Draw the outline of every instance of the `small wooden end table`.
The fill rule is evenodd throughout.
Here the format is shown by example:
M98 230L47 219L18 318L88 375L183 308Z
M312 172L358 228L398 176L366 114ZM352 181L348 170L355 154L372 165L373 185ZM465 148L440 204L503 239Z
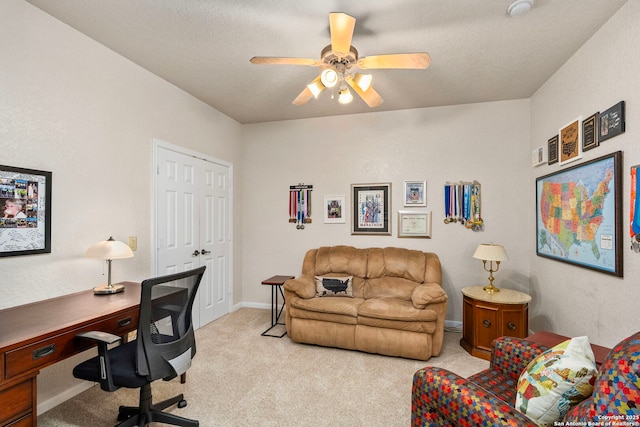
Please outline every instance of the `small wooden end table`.
M260 335L281 338L286 334L286 330L280 335L269 334L272 329L278 325L285 325L285 323L279 323L279 320L285 307L285 303L286 303L282 286L287 280L295 278L294 276L280 275L275 275L261 282L262 285L271 285L271 303L272 307L271 326ZM278 311L278 292L282 298L282 305Z

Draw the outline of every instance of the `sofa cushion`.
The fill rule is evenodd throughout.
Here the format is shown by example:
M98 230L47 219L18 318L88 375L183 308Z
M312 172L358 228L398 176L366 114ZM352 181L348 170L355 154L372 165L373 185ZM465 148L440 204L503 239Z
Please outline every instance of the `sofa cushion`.
M367 249L359 249L349 246L333 246L331 247L322 247L318 248L315 259L315 268L314 275L319 276L325 276L331 273L336 273L344 275L358 276L362 278L366 277L367 269Z
M395 277L384 277L382 278L375 278L366 280L364 286L363 295L365 299L380 298L395 298L410 301L414 290L418 284L407 279Z
M359 306L358 315L365 317L398 321L411 322L429 322L436 321L438 316L435 310L420 310L415 308L410 300L409 301L392 298L375 298L366 300Z
M572 406L580 402L592 394L593 390L593 382L597 371L594 355L586 336L571 339L557 345L539 355L530 362L527 368L521 375L518 382L515 408L540 425L552 424L556 421L560 421Z
M372 248L368 249L368 263L367 278L392 277L397 277L406 279L418 283L422 283L425 277L426 261L426 256L424 252L416 250L412 250L392 247L393 248Z
M295 308L312 312L335 314L348 316L354 318L358 317L358 310L363 301L361 298L316 298L306 299L297 298L291 301L287 301L287 305Z
M353 276L337 277L315 276L316 288L316 297L353 297L353 288L352 284L353 280Z

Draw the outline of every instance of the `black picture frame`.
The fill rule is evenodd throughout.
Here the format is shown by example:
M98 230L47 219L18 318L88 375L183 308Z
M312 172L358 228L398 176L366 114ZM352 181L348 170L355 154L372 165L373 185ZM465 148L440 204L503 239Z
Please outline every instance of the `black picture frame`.
M51 253L51 210L52 188L52 172L10 166L0 165L0 257Z
M599 146L598 133L598 113L595 113L583 120L582 124L583 142L583 151L587 151Z
M549 139L548 142L548 165L554 164L558 162L558 136L556 133L556 135Z
M598 130L598 140L600 143L604 141L619 135L625 132L625 101L620 101L620 102L609 108L599 115L598 122L599 123Z
M622 152L618 151L541 177L536 178L536 255L620 277L623 276L622 205Z
M352 184L351 189L352 223L351 235L391 235L391 183L380 183L378 184Z

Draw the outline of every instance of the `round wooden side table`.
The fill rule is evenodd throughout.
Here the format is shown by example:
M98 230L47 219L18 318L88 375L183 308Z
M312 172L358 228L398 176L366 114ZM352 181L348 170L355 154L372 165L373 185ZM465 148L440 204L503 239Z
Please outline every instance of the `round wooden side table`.
M497 337L506 335L521 338L528 336L528 304L531 300L531 296L525 293L513 290L501 288L499 292L489 293L483 290L483 286L471 286L462 289L463 299L463 336L460 341L461 346L468 352L474 356L489 360L491 355L492 341Z

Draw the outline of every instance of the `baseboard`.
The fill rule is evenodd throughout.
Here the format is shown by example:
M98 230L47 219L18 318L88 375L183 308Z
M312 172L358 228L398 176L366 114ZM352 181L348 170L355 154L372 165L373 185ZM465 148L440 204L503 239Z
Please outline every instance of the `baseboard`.
M43 402L40 402L37 406L37 413L41 414L49 410L70 399L94 386L95 383L89 382L84 382L76 384L77 385L58 394L54 397Z
M445 331L450 332L462 332L462 323L461 321L457 321L445 320L445 326L444 324Z

